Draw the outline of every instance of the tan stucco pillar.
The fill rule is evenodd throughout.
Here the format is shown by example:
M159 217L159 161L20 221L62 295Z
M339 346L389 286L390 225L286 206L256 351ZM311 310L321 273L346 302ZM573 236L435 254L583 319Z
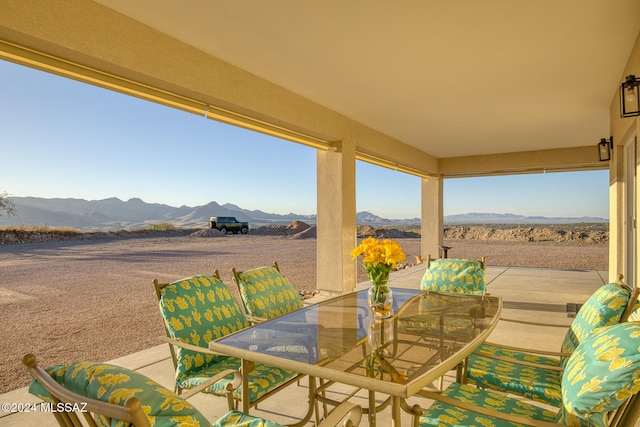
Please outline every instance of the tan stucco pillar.
M332 294L339 294L351 292L355 289L356 281L356 261L352 259L350 252L356 245L356 209L355 144L342 142L336 151L318 151L317 158L317 289L322 292Z
M624 179L624 147L619 145L615 145L612 159L610 165L609 207L609 257L608 268L609 272L608 277L609 282L614 282L619 274L624 272L624 258L625 226L624 192L625 188Z
M640 159L637 151L635 161L626 158L628 154L625 146L633 141L640 129L640 118L636 117L621 118L620 113L620 97L619 86L615 90L610 109L610 120L611 134L614 139L614 154L610 165L610 206L609 251L609 281L614 281L619 273L624 273L635 267L627 264L633 262L633 258L628 252L633 243L628 241L631 237L627 232L629 219L634 217L634 209L636 219L640 208L640 199L637 175ZM620 84L629 74L640 75L640 33L639 33L625 69L620 76ZM636 171L635 186L635 196L636 206L631 205L627 195L628 186L635 184L627 182L627 175L624 170L628 167L635 167ZM637 247L640 238L637 225L633 230L636 244L635 263L636 276L639 276L640 251Z
M429 254L433 257L439 257L439 248L443 243L443 178L439 176L421 180L421 255L425 258Z

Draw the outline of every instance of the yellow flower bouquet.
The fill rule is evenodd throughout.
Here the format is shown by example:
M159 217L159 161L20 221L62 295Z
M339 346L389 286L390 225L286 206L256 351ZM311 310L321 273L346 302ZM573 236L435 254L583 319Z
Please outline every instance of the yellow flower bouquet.
M368 276L372 283L372 287L369 292L370 304L373 311L377 314L385 317L390 315L392 302L391 291L388 287L387 284L391 270L396 268L396 264L405 260L406 256L401 247L397 242L386 239L382 241L374 238L367 238L360 243L351 253L354 259L361 255L363 256L363 265Z

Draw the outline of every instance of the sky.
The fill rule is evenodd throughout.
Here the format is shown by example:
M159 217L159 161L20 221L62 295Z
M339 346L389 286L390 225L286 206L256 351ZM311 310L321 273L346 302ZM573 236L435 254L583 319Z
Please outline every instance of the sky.
M124 200L139 198L148 203L160 203L172 206L201 206L213 201L223 204L230 203L245 209L281 214L294 213L307 215L316 213L316 149L224 124L192 114L0 60L0 192L12 197L74 198L96 200L114 197ZM444 215L475 212L560 217L609 217L609 171L590 171L473 178L446 179L444 183ZM367 211L385 218L420 218L420 178L414 176L358 161L356 172L357 211Z

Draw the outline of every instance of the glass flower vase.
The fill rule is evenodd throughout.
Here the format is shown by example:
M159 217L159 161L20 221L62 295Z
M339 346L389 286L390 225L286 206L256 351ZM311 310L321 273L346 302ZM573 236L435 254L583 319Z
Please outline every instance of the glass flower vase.
M372 282L372 286L368 291L368 303L373 315L385 318L391 316L393 297L392 290L387 285L386 280L384 283L376 282Z
M369 325L368 336L368 341L373 351L384 356L388 356L389 352L388 347L393 343L395 334L394 333L394 320L391 318L385 318L378 316L374 316Z

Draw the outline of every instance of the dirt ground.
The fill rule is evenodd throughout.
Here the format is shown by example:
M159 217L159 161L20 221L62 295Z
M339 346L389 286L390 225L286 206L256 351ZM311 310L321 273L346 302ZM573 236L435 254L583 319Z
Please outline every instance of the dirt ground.
M70 361L108 361L159 344L157 337L165 334L153 291L152 279L168 282L196 274L207 274L218 268L223 279L237 295L232 279L231 267L242 270L278 262L281 270L299 290L315 290L316 239L290 239L279 236L234 235L216 238L156 237L103 240L32 243L0 246L0 341L0 394L27 385L30 379L20 361L25 353L34 352L45 366ZM514 243L463 241L445 241L451 247L449 257L474 258L486 256L488 265L526 266L594 270L607 270L608 248L606 244L566 244L546 242ZM420 239L399 239L411 264L420 252ZM361 268L358 279L366 280Z

